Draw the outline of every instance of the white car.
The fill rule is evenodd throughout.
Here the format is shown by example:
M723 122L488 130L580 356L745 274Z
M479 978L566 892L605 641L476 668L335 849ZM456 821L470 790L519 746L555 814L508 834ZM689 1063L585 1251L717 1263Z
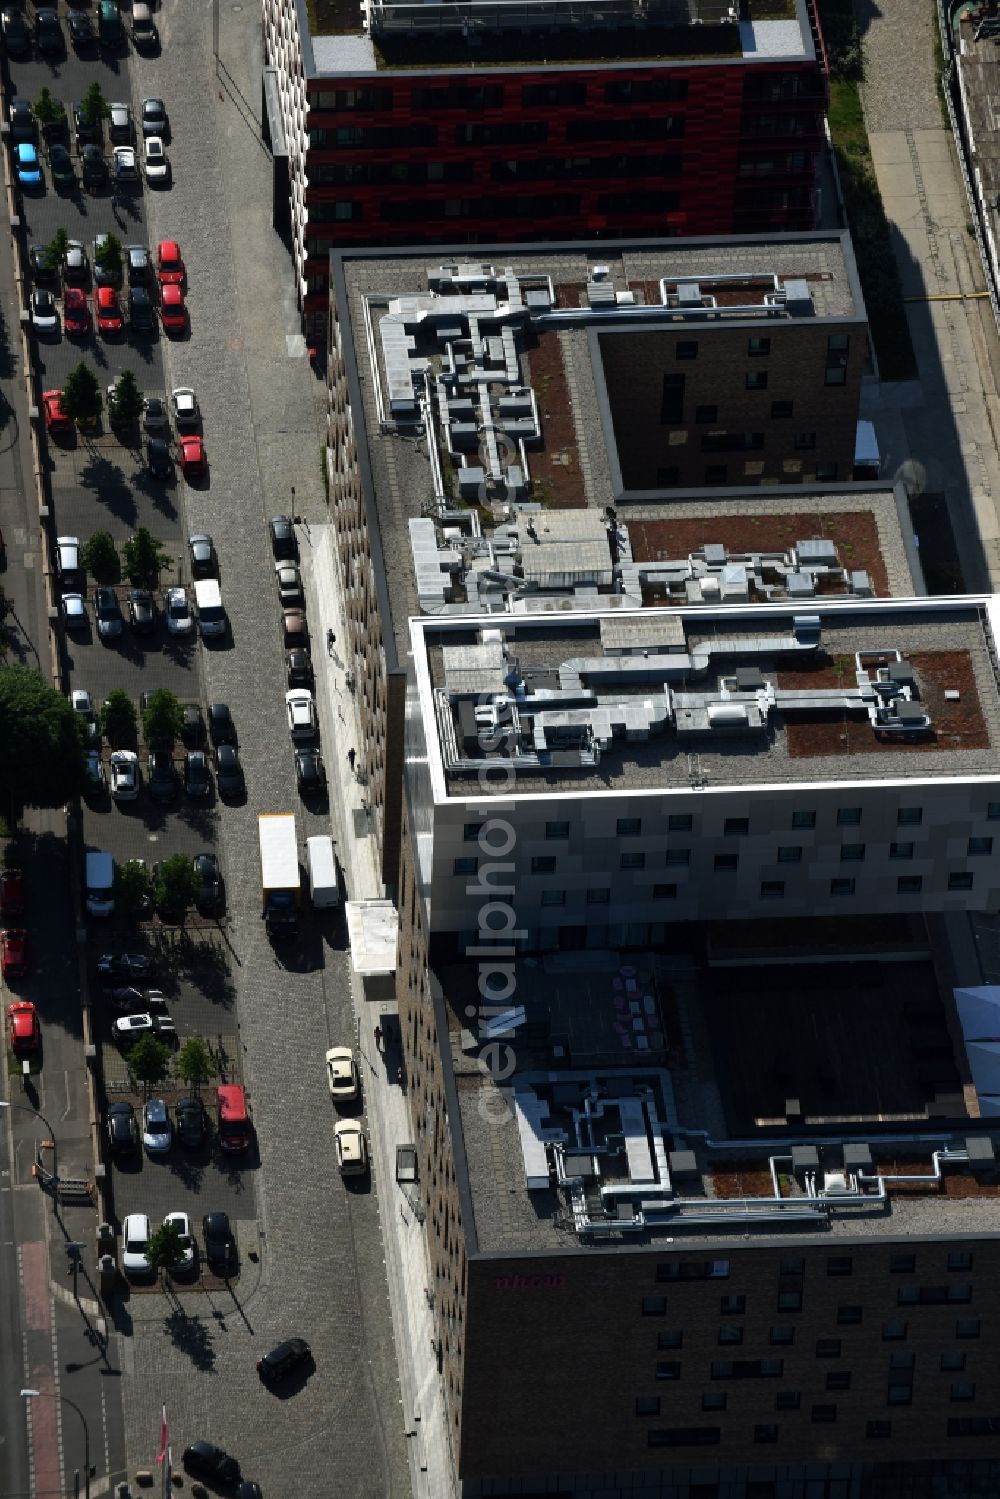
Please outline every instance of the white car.
M71 238L66 243L66 248L64 266L69 279L82 280L86 278L88 267L86 248L83 242L77 239Z
M132 138L133 130L130 107L126 102L111 102L108 106L108 116L110 124L110 135L112 141L122 141L126 142Z
M112 1029L113 1040L117 1043L123 1043L127 1045L144 1035L152 1033L154 1029L154 1023L152 1015L148 1013L125 1015L113 1022Z
M168 633L182 635L190 633L193 627L193 618L185 587L177 586L167 590L165 605L165 615Z
M317 715L312 692L307 689L297 688L286 692L286 706L290 734L293 739L310 738L317 733Z
M178 1211L165 1216L163 1221L165 1226L171 1225L177 1229L184 1256L180 1263L179 1268L183 1270L189 1269L194 1265L195 1251L195 1243L191 1230L190 1216L185 1213Z
M173 390L171 396L171 406L174 419L178 427L196 425L201 417L195 391L188 387L180 387Z
M339 1170L343 1176L363 1174L368 1168L367 1144L363 1130L359 1122L353 1119L345 1119L337 1122L335 1126L335 1145Z
M45 334L55 332L59 326L58 311L51 292L45 288L37 288L32 291L30 298L30 312L31 322L36 333Z
M282 560L275 562L275 571L281 607L292 607L304 601L301 577L298 567L293 561Z
M151 182L161 182L166 180L169 170L168 162L162 138L158 136L150 136L145 138L143 148L143 167L146 178Z
M151 1234L149 1218L143 1214L130 1214L124 1221L122 1233L122 1248L123 1268L128 1275L148 1275L151 1269L148 1257L148 1247Z
M137 181L139 176L136 164L136 152L131 146L116 146L113 153L113 171L116 181Z
M331 1095L337 1101L352 1101L358 1096L359 1082L356 1062L350 1047L334 1047L326 1052L326 1063L329 1087Z
M110 755L111 781L111 794L114 799L120 801L135 801L139 794L139 772L138 757L135 752L127 750L117 750Z
M97 716L91 696L88 691L81 689L74 689L69 694L69 701L74 711L80 715L86 726L86 733L88 742L93 744L99 737L99 732Z
M161 1099L150 1099L143 1106L143 1146L150 1155L164 1154L169 1151L172 1141L172 1127L166 1103Z
M65 628L72 630L83 630L88 628L89 622L85 600L80 593L70 593L62 595L61 606Z

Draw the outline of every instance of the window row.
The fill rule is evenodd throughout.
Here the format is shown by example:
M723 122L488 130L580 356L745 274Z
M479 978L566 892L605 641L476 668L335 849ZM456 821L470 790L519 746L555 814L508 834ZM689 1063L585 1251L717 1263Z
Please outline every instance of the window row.
M719 1446L722 1439L720 1426L652 1429L647 1432L647 1443L650 1448ZM945 1429L948 1437L997 1435L1000 1431L1000 1417L973 1417L949 1418ZM753 1428L753 1440L759 1444L774 1444L780 1440L780 1429L778 1423L756 1423ZM832 1424L838 1421L838 1409L836 1404L812 1404L810 1412L812 1422L818 1424ZM884 1419L868 1419L865 1424L866 1439L889 1439L892 1435L892 1422ZM636 1414L645 1416L659 1414L658 1410L639 1409L638 1400Z
M616 820L615 833L618 838L641 836L644 820L640 817L621 817ZM811 809L798 809L792 811L790 825L793 830L814 830L817 826L817 812ZM724 818L722 833L727 837L741 837L750 834L751 822L749 817L734 817ZM572 825L570 820L547 820L544 825L546 839L556 841L569 840ZM921 826L923 819L923 808L918 806L898 807L896 815L896 826ZM837 826L861 826L864 809L858 807L841 807L836 810L834 821ZM689 832L693 830L693 814L679 813L666 816L665 827L666 832ZM993 848L993 839L989 837L973 837L968 840L967 848L970 855L989 855ZM480 821L463 824L463 841L478 841L487 825ZM987 819L1000 821L1000 801L987 804ZM660 835L664 830L664 820L659 816L646 830L649 835Z
M321 89L308 92L308 101L310 109L344 111L390 111L398 101L401 107L417 110L444 110L500 109L505 105L505 88L502 84L466 85L456 83L447 85L413 86L408 101L389 88ZM688 98L688 80L681 78L605 82L602 99L609 104L683 102ZM583 107L590 103L586 81L560 80L553 82L523 83L520 90L520 104L525 107ZM766 99L797 97L784 92L778 95L768 92Z

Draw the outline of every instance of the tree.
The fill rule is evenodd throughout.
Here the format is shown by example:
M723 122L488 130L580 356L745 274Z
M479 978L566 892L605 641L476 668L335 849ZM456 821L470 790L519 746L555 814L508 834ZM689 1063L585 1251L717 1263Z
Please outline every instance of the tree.
M109 106L99 82L95 80L89 87L83 97L81 108L81 112L84 119L89 125L97 125L103 122L109 113Z
M156 689L151 695L142 716L143 731L146 742L151 746L171 747L183 729L183 709L177 697L167 689Z
M45 249L45 259L48 269L53 272L61 271L65 263L65 259L69 243L69 235L65 228L59 228Z
M152 1274L164 1274L167 1279L180 1268L184 1261L185 1249L179 1227L173 1223L164 1223L151 1232L146 1251L146 1255Z
M100 713L102 730L112 749L127 748L134 748L137 738L137 714L135 706L126 692L121 689L114 689L104 703Z
M80 425L89 425L97 422L101 414L103 402L100 386L96 374L85 361L81 361L66 376L63 388L63 406L68 415Z
M33 106L35 115L41 125L43 136L47 139L62 132L66 123L66 110L62 102L52 96L46 85L41 91Z
M211 1080L216 1073L209 1050L201 1037L191 1037L182 1048L178 1057L176 1070L180 1077L198 1094L202 1086Z
M176 854L165 860L157 866L155 885L156 903L161 912L182 918L196 899L199 883L190 855Z
M137 422L143 413L145 401L143 394L132 371L126 370L119 375L108 393L108 408L110 420L113 426L128 426Z
M115 235L108 233L97 249L94 258L97 265L108 274L117 277L121 275L123 266L123 251L121 242ZM134 385L134 375L128 372L129 377ZM124 373L119 379L119 385L125 378Z
M113 583L119 580L121 571L120 558L113 540L108 532L102 530L92 534L81 550L81 562L98 583Z
M85 784L86 756L78 725L79 717L64 694L51 688L37 672L21 664L0 665L0 789L0 813L17 822L24 807L60 807L78 795Z
M115 890L116 902L127 917L138 917L149 913L152 903L153 882L144 861L136 858L117 865L115 877Z
M123 547L122 554L125 570L133 584L143 584L155 587L158 583L160 571L171 565L172 558L146 528L140 527Z
M148 1095L149 1088L158 1085L164 1081L168 1074L171 1053L167 1045L153 1034L146 1034L133 1047L127 1058L128 1069L134 1079L142 1083L144 1100Z

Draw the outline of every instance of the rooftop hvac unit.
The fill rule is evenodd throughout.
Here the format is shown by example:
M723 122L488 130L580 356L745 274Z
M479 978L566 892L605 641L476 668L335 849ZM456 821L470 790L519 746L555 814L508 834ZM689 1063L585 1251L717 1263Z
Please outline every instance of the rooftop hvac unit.
M605 279L610 275L610 267L607 265L593 265L591 276L594 281Z
M687 306L693 307L702 305L702 297L699 283L687 283L680 285L677 289L678 301L682 307Z

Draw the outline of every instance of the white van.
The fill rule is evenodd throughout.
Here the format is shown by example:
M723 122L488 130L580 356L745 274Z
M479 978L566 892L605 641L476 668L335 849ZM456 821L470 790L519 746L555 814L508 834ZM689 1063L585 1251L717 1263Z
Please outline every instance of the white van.
M337 907L340 898L338 861L334 850L332 836L310 836L306 842L310 894L313 907L318 909Z
M66 588L72 588L80 583L80 546L78 538L74 536L58 536L56 540L56 564L60 585Z
M92 850L86 853L85 868L85 901L88 914L101 917L112 915L115 909L114 890L114 861L111 853Z
M197 610L199 631L203 638L218 637L226 632L226 617L218 581L214 579L200 579L193 584Z

